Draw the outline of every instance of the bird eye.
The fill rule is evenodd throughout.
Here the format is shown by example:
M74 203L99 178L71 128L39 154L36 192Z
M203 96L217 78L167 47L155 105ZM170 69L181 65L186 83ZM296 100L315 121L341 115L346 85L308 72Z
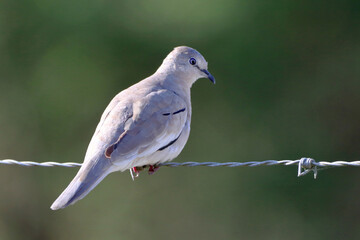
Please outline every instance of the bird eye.
M195 58L191 58L190 57L189 62L191 65L195 65L196 63L196 59Z

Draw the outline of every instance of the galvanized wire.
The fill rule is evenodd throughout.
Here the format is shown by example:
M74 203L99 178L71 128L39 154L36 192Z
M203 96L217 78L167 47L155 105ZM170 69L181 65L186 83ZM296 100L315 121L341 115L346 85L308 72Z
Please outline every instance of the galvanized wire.
M17 165L29 167L35 166L48 167L79 167L83 164L82 163L68 162L63 163L53 162L42 162L42 163L30 161L19 161L11 159L6 159L4 160L0 160L0 164L11 165Z
M316 178L318 170L326 169L332 167L343 167L345 166L360 167L360 161L354 161L350 162L344 161L327 162L325 161L317 162L311 158L302 158L297 160L271 160L261 161L239 162L226 162L222 163L218 162L185 162L181 163L173 162L168 162L160 164L157 166L176 167L196 167L200 166L207 167L247 167L268 166L285 165L283 166L298 165L298 177L303 176L310 172L314 172L314 178ZM50 167L79 167L83 164L79 163L71 162L60 163L56 162L45 162L19 161L9 159L0 160L0 164L11 165L17 165L29 167L33 166Z

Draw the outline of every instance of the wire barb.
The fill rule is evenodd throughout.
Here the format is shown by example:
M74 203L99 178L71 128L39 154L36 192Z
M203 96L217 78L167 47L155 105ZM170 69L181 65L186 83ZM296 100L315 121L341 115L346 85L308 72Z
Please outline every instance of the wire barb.
M314 172L314 179L318 178L317 177L317 167L315 164L314 166L315 160L311 158L302 158L299 160L298 169L298 177L303 176L312 171ZM302 169L305 169L303 172Z
M343 167L345 166L360 167L360 161L355 161L349 162L343 161L327 162L323 161L321 162L317 162L311 158L303 158L296 160L270 160L262 161L240 162L226 162L222 163L216 162L185 162L181 163L173 162L168 162L157 165L159 167L163 166L170 167L196 167L200 166L207 167L248 167L267 166L271 166L284 165L282 166L297 165L298 167L298 177L304 176L310 172L314 172L314 179L316 179L318 171L324 169L332 167ZM28 161L18 161L10 159L6 159L4 160L0 160L0 164L9 165L17 165L29 167L35 166L48 167L79 167L83 164L80 163L70 162L61 163L55 162L41 162L43 163ZM133 176L136 177L136 176L133 172Z

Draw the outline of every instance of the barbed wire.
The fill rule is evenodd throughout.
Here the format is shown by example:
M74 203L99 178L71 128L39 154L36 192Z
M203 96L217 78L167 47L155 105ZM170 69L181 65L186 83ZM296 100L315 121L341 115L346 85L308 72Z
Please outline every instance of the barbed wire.
M239 162L227 162L223 163L215 162L185 162L181 163L175 162L168 162L157 165L159 167L201 167L199 166L208 167L247 167L268 166L285 165L283 166L298 165L298 177L303 176L310 172L314 172L314 178L316 179L318 170L321 170L333 167L343 167L345 166L360 167L360 161L354 161L350 162L344 161L327 162L325 161L317 162L311 158L303 158L296 160L271 160L261 161ZM3 160L0 160L0 164L11 165L17 165L29 167L35 166L46 167L79 167L83 164L79 163L71 162L60 163L56 162L41 162L23 161L19 161L11 159L7 159Z

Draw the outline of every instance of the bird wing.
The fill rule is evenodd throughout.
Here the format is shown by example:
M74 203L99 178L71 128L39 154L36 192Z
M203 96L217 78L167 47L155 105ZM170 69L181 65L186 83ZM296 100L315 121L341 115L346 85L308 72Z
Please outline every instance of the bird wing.
M134 102L132 108L132 115L124 124L124 131L120 134L115 142L111 142L107 147L104 153L106 157L111 159L115 165L120 162L146 156L164 148L179 137L184 127L187 118L188 110L185 101L175 93L171 91L162 89L157 91L152 92L137 101Z
M188 111L186 102L174 92L169 90L161 89L149 93L142 97L133 96L129 99L129 93L116 96L117 100L113 100L105 111L90 143L87 151L84 163L106 158L111 160L115 165L122 165L122 163L130 161L138 157L143 157L153 153L164 148L179 137L187 119Z

